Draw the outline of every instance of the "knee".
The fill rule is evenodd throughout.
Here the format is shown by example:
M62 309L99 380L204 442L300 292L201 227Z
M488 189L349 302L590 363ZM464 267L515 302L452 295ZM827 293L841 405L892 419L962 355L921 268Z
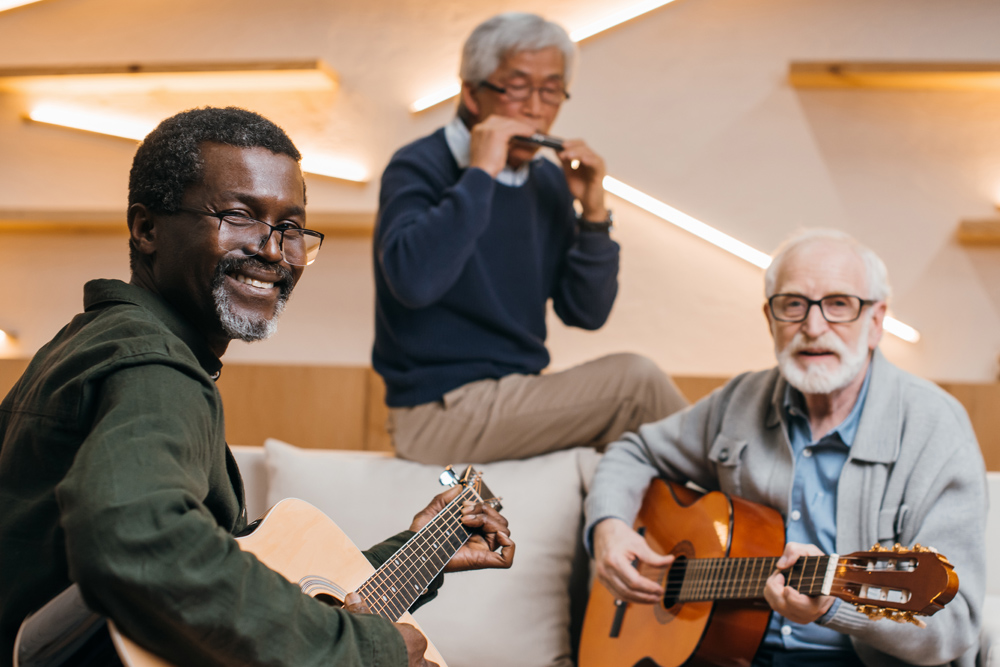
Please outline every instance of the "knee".
M612 355L626 381L632 388L634 396L650 421L662 418L685 407L687 402L668 375L653 361L647 357L632 353Z

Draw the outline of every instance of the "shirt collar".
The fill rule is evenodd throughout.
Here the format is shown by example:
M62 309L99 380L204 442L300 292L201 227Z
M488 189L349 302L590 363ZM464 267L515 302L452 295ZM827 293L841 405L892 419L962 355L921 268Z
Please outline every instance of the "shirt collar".
M205 338L192 324L182 317L164 300L158 295L143 288L117 280L98 279L87 282L84 287L84 305L85 311L97 310L103 306L115 303L127 303L139 306L149 311L189 347L204 370L214 379L221 373L222 362L211 350Z
M839 425L828 433L825 437L837 435L846 447L851 447L856 436L869 386L873 364L870 359L863 383L851 412ZM808 420L808 415L803 394L789 384L786 384L783 400L783 407L790 419L799 419Z
M468 168L470 163L470 151L471 133L462 120L457 115L444 128L445 140L459 168L464 169ZM530 161L515 170L506 165L496 177L497 182L510 187L519 187L526 182L530 174ZM531 162L543 158L540 154L536 153Z

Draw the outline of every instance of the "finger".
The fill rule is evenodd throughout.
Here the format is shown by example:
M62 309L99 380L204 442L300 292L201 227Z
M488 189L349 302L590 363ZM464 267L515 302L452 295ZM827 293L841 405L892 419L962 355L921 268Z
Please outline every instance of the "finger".
M351 592L344 598L344 609L353 613L361 613L370 614L371 612L367 601L356 592Z

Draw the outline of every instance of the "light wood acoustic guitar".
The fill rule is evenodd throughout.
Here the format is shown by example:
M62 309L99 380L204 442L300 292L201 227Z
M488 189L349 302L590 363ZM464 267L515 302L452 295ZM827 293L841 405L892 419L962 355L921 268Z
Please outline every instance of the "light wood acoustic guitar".
M408 610L472 534L462 524L461 508L464 501L482 502L499 510L500 502L482 481L480 474L470 467L459 477L448 468L441 476L442 484L464 486L460 494L376 570L347 536L322 512L304 501L293 499L280 501L249 527L249 532L236 539L241 549L252 553L266 565L300 587L304 593L332 605L341 606L348 592L357 591L368 604L372 612L393 622L408 623L423 632ZM73 654L87 637L104 630L96 628L55 628L39 612L22 624L15 649L15 665L22 667L80 664ZM114 648L125 667L171 667L171 664L130 640L108 619L107 626ZM61 608L81 609L82 599L75 587L67 590L48 606L62 598ZM429 639L425 658L445 667L446 662ZM73 613L94 627L96 614L83 609ZM47 616L54 618L71 616L57 607Z
M674 564L662 569L639 564L639 572L664 586L666 593L661 603L649 605L621 602L601 584L594 583L585 617L579 653L579 667L665 667L714 665L721 667L748 667L766 634L771 611L763 598L764 586L784 548L784 524L778 511L715 491L702 495L680 485L655 479L647 493L635 525L655 552L675 555ZM958 592L958 577L945 557L925 547L883 549L877 544L870 552L800 558L785 574L786 584L807 595L832 595L849 602L873 619L882 618L925 625L919 618L939 611Z

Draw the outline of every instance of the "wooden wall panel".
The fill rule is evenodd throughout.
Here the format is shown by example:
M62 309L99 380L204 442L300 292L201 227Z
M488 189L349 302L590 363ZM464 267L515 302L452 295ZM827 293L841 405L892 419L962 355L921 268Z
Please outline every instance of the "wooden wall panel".
M29 360L21 359L0 359L0 401L7 394L27 367Z
M988 470L1000 471L1000 383L979 384L957 383L938 383L947 391L957 398L964 406L972 422Z
M231 444L262 445L266 437L275 437L301 447L385 451L392 451L391 441L385 427L388 411L384 403L384 385L380 377L369 367L258 365L226 364L219 382L226 410L227 438ZM1000 471L1000 383L941 383L942 387L957 398L967 410L978 438L988 469ZM680 390L693 403L726 382L728 378L714 377L679 376L674 378ZM27 360L0 359L0 396L5 395L26 367Z
M266 437L275 437L300 447L344 449L364 449L368 389L367 384L368 368L362 367L259 365L226 364L218 383L225 405L227 438L231 444L262 445Z

